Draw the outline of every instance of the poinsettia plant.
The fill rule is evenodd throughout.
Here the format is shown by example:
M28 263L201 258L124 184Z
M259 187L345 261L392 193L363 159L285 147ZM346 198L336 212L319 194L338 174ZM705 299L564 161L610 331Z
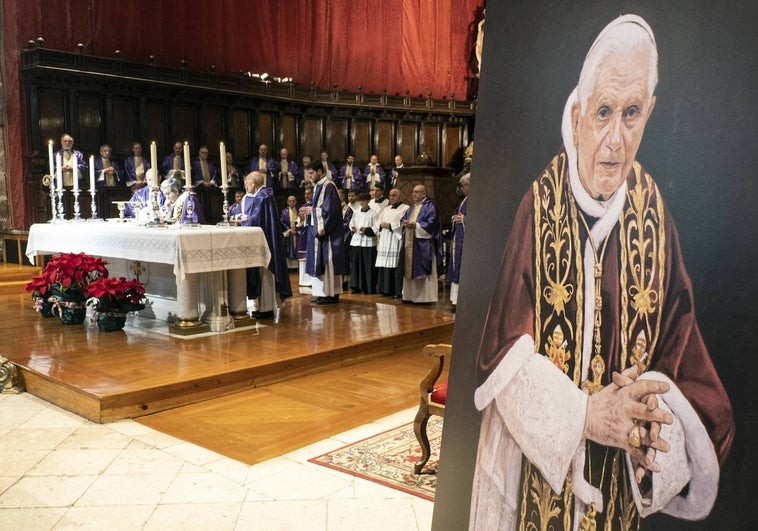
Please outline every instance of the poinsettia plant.
M25 289L32 292L33 297L44 297L54 286L62 291L73 290L81 290L92 281L109 276L106 267L107 263L100 258L91 256L84 253L62 253L51 258L46 265L42 273L36 276L26 285Z
M124 277L104 277L93 281L84 288L85 295L89 297L88 304L98 312L124 312L140 310L144 308L144 298L145 292L144 285L137 280L128 280Z

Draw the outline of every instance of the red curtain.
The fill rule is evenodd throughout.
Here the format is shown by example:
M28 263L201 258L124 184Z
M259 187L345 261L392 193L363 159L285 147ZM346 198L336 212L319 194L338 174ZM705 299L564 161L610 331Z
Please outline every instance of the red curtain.
M22 93L18 77L19 51L31 39L43 36L47 48L75 51L78 43L84 44L84 53L109 57L118 49L124 61L147 62L151 54L161 66L177 67L183 58L192 71L206 71L214 64L218 73L236 73L240 70L292 78L299 84L328 88L336 84L340 90L357 91L360 85L366 92L397 94L427 95L465 99L474 15L486 0L352 0L348 2L329 0L170 0L68 0L60 3L41 0L4 0L2 36L9 138L25 138L22 107ZM28 226L23 217L22 161L23 147L10 145L8 159L13 201L12 224L15 229Z

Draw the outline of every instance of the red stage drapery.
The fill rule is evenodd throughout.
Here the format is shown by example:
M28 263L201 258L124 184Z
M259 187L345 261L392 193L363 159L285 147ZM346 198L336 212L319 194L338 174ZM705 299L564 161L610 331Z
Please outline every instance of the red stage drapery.
M118 49L124 61L147 62L151 54L160 66L177 66L183 58L191 70L206 71L214 64L218 73L248 71L292 78L299 84L329 88L335 83L340 90L357 91L360 85L365 92L397 94L444 96L465 99L472 27L477 9L485 0L352 0L348 3L326 0L218 0L210 3L204 0L161 1L149 0L69 0L60 3L41 0L3 0L3 35L8 138L26 139L22 95L19 79L19 51L31 39L43 36L47 48L75 51L79 42L87 55L110 56ZM13 206L11 224L15 228L25 228L23 192L23 143L10 143L7 161Z

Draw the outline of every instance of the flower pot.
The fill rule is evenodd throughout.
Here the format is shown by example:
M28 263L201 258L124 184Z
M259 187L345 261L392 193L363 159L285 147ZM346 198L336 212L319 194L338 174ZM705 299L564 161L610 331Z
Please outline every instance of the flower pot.
M42 296L38 296L34 298L34 302L33 306L34 310L38 312L41 316L46 317L53 317L53 303L46 298Z
M80 290L62 290L58 288L53 288L53 312L58 314L63 324L80 324L84 322L86 315L85 296Z
M126 313L118 312L105 312L103 313L99 313L97 317L97 325L99 330L105 332L120 330L125 326L126 318Z

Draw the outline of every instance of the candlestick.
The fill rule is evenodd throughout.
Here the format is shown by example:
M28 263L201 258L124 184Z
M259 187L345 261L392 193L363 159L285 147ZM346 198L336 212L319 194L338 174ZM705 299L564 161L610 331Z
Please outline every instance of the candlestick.
M62 191L62 157L59 152L56 156L56 161L57 167L56 174L57 190Z
M83 221L80 216L80 208L79 199L80 191L78 188L74 188L72 192L74 196L74 204L73 208L74 212L73 217L73 221L80 222L78 221Z
M185 165L186 185L187 189L190 189L192 186L191 175L189 146L188 142L184 142L184 161Z
M63 194L64 192L62 186L57 190L58 202L58 218L57 222L61 223L65 221L65 216L63 200Z
M227 174L226 155L226 151L224 142L220 142L220 159L221 171L222 187L226 192L227 184Z
M90 191L94 190L95 188L95 176L94 159L94 155L90 155L89 160L89 185Z
M53 150L53 140L49 140L48 145L49 166L51 179L53 179L53 178L55 174L54 159Z
M152 141L150 149L151 159L151 165L155 172L159 171L158 170L157 145L155 141ZM155 183L152 182L152 175L148 172L148 186L152 188Z
M100 221L97 216L96 195L96 189L94 185L91 185L89 192L91 196L91 221Z
M51 177L49 186L49 190L51 202L51 218L48 222L53 224L56 220L57 206L56 202L55 185L54 173L55 172L51 173Z

